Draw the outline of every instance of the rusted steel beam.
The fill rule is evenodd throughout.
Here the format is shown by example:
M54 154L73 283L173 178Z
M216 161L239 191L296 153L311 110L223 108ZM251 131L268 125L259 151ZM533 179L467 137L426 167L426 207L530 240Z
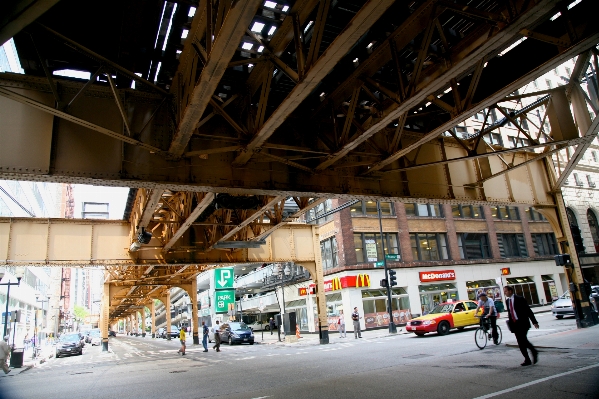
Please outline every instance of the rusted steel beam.
M190 96L191 100L185 109L177 131L170 145L169 154L174 157L180 157L183 153L213 94L227 68L230 61L238 47L241 40L257 9L261 2L260 0L237 1L228 12L219 33L214 42L207 61L200 75L199 80Z
M166 253L183 235L187 230L200 215L211 203L215 196L215 193L206 193L204 197L181 226L175 233L168 243L164 247L162 250L162 253Z

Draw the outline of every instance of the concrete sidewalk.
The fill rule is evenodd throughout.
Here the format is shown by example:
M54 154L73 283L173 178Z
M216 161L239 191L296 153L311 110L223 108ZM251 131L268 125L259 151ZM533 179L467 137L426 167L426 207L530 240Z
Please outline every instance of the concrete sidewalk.
M22 373L45 362L50 358L54 356L55 350L54 344L50 344L41 346L37 356L34 360L33 355L33 348L31 347L27 349L24 353L23 366L19 368L15 368L11 367L11 372L7 374L0 372L0 378L11 377ZM9 362L10 365L10 359Z

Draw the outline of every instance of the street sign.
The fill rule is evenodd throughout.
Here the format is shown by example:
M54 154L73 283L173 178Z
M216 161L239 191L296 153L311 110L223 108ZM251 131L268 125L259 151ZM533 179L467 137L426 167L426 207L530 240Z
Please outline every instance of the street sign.
M384 265L384 261L378 261L374 263L374 267L383 267Z
M400 255L398 254L386 254L385 257L387 260L398 261L400 260Z
M214 288L218 290L223 289L229 289L234 287L234 270L231 266L231 268L220 268L214 269L215 273L214 274Z
M215 291L215 298L214 302L215 306L215 313L228 313L231 304L234 306L235 300L235 292L234 288L229 290L223 290Z

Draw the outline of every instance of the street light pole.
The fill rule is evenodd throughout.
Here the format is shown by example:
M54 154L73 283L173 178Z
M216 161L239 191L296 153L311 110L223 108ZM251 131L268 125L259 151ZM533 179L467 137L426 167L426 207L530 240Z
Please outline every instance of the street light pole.
M6 285L7 287L6 310L5 308L4 326L3 337L7 335L8 319L9 305L10 293L10 289L11 285L20 286L20 282L22 278L22 276L17 276L17 283L11 283L10 281L6 283L1 283L0 285ZM5 274L4 272L0 272L0 281L1 281Z
M386 287L388 304L387 309L389 316L389 333L397 333L396 327L393 320L391 287L391 283L389 279L389 276L387 264L385 242L385 238L383 234L382 221L382 214L380 205L380 201L377 200L377 207L379 222L381 240L382 246L383 258L383 262L385 274L385 278L388 282Z

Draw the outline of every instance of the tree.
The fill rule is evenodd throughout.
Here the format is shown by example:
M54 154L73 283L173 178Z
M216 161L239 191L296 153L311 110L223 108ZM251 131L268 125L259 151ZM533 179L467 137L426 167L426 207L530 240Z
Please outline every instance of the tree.
M75 305L73 309L74 314L75 318L76 321L80 322L84 321L87 316L89 315L89 311L87 308L77 305Z

